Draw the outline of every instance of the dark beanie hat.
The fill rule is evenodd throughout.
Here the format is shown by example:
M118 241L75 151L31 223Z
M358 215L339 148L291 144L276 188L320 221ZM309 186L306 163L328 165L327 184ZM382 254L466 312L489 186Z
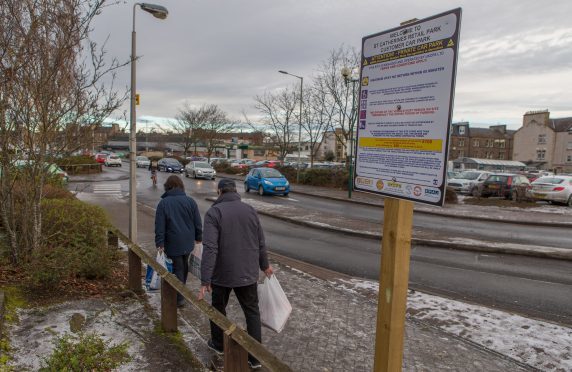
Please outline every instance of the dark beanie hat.
M218 189L222 189L226 187L224 186L231 186L234 188L236 188L236 184L234 180L227 178L223 178L222 180L221 178L218 184Z

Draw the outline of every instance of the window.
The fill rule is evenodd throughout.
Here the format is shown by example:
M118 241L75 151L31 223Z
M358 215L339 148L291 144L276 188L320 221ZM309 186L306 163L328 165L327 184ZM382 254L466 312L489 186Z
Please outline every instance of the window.
M464 141L466 140L462 139L459 139L458 142L458 146L464 147Z
M473 142L473 147L479 147L480 142L479 139L474 139Z
M572 142L568 142L567 146L567 150L572 150Z
M539 134L538 137L538 144L546 144L546 134Z
M500 160L504 160L505 159L505 155L502 151L500 154L499 152L499 158Z
M506 146L506 141L503 139L499 140L497 140L499 146L497 147L501 148L505 148Z
M466 128L465 126L464 126L459 126L458 129L459 135L463 136L464 134L465 136Z
M464 157L464 152L465 151L461 150L460 149L458 157L460 158Z
M485 145L485 147L493 147L494 141L491 139L487 139Z
M572 155L567 155L567 162L572 162Z
M537 150L537 160L544 160L545 158L545 156L546 150Z

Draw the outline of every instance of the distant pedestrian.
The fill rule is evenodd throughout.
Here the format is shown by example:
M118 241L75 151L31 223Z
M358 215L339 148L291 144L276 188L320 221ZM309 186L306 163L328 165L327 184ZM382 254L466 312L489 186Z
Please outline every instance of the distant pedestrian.
M188 263L189 255L194 248L195 243L202 242L202 223L197 204L193 199L185 194L184 185L180 177L172 174L164 184L165 192L161 197L162 199L157 206L155 222L155 242L157 249L164 250L167 257L173 261L173 271L176 277L184 284L186 283L188 274ZM185 302L183 297L177 292L177 307L183 307Z
M269 264L263 231L257 214L253 207L243 202L236 190L236 185L234 181L229 179L221 179L218 184L218 191L219 197L205 215L205 224L201 272L201 280L202 284L199 295L199 299L203 299L206 291L212 292L212 306L225 315L230 293L234 290L236 296L245 315L248 334L261 343L261 324L258 303L257 283L260 269L268 276L272 276L273 268ZM208 342L208 346L218 353L223 353L223 331L211 321L211 338ZM252 368L261 368L260 364L253 356L249 355L249 363Z

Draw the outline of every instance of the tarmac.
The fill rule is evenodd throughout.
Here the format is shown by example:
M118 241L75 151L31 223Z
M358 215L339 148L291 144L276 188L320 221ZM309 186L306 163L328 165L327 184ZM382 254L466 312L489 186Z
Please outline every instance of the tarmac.
M270 260L276 270L276 274L293 307L293 311L284 330L278 334L263 327L263 344L272 352L296 371L370 371L373 367L377 302L377 296L367 291L349 291L340 287L339 283L348 281L348 276L271 253ZM517 360L422 321L409 314L405 325L403 371L515 371L538 370ZM216 356L205 347L209 332L207 319L189 305L180 312L179 324L191 325L194 342L188 342L192 352L206 365L211 365ZM102 206L111 218L114 225L126 233L128 229L128 203L122 199L110 199L89 196L84 200ZM153 240L154 218L151 208L139 208L139 244L151 254L155 251ZM231 296L227 317L244 328L243 315L234 296ZM191 276L187 286L198 293L199 281Z

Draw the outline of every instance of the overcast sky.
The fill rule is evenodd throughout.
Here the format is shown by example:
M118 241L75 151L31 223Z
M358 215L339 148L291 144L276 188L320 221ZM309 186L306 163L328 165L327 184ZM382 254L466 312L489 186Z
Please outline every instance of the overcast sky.
M529 0L431 1L335 0L158 0L155 2L168 8L170 16L163 22L137 9L137 54L141 57L137 65L137 90L141 96L141 104L138 108L138 119L173 118L185 102L197 106L206 103L219 105L233 117L241 119L243 109L254 119L257 114L253 107L253 97L264 92L296 84L299 80L277 73L280 69L310 78L331 50L343 44L361 48L361 37L397 26L401 21L426 17L458 7L463 9L459 60L453 121L468 121L476 125L507 123L512 130L520 127L524 111L549 109L552 118L572 116L572 0L533 1ZM129 59L131 44L132 8L134 2L127 1L107 8L94 23L94 38L101 41L108 37L108 53L123 60ZM119 73L117 83L126 87L130 84L129 66Z

